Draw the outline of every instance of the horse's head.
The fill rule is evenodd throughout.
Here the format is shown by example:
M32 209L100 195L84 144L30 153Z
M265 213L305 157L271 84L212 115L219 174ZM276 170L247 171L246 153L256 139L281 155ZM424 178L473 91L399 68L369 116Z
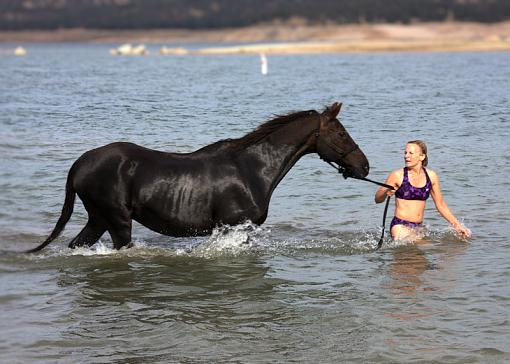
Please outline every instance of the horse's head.
M339 112L342 105L341 103L335 103L327 108L320 116L320 123L316 140L316 151L322 159L328 162L336 163L345 169L344 176L365 177L369 174L369 163L365 155L358 146L337 118Z

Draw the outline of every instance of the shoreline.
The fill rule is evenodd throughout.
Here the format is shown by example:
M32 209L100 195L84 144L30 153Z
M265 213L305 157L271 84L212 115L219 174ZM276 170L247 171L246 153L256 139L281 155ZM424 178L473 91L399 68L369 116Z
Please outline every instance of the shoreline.
M167 29L145 30L115 30L61 29L53 31L0 31L0 45L9 44L22 46L29 43L81 43L120 44L126 43L155 44L184 47L186 54L236 54L269 53L273 54L387 52L423 51L428 52L455 51L510 51L510 21L506 22L489 24L457 22L403 24L363 24L337 25L329 24L318 26L299 24L268 24L242 28L210 30L189 30ZM184 45L202 44L223 42L225 46L208 47L188 51Z
M473 52L496 51L510 51L510 42L490 41L492 42L468 41L439 41L437 42L425 41L360 41L358 42L332 43L315 43L311 42L297 43L259 44L240 46L212 47L190 51L189 54L210 55L249 54L258 54L262 53L271 54L310 54L333 53L373 53L396 52ZM173 53L171 49L168 54Z

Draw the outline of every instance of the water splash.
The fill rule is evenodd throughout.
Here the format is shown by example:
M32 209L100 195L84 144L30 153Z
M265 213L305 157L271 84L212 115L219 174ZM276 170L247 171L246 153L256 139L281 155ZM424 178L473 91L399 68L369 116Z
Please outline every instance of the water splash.
M413 239L407 240L394 240L390 237L384 240L382 249L395 249L403 246L416 245L420 246L441 244L458 243L464 243L469 242L469 239L465 238L459 236L454 229L450 227L433 229L426 225Z
M379 232L374 229L364 229L353 231L337 231L314 229L310 230L286 226L258 226L248 221L240 225L217 227L209 237L181 238L173 238L163 237L156 239L134 239L132 248L118 250L114 249L109 239L102 239L91 247L82 247L74 249L56 245L34 255L23 255L24 259L35 260L63 257L105 257L116 258L135 257L139 258L162 257L177 257L206 259L233 258L245 255L264 255L305 256L310 254L317 255L354 255L371 253L376 251L379 236ZM395 240L388 236L385 238L381 251L389 250L413 244L430 245L457 243L465 241L457 236L454 230L448 228L444 229L434 230L427 228L417 241Z
M277 255L282 254L290 256L308 254L341 255L347 255L362 254L374 251L377 246L377 240L376 236L369 232L349 232L335 233L333 237L331 231L329 234L319 235L313 238L297 239L275 239L266 243L263 248L267 252Z
M208 259L220 257L233 257L249 253L255 251L255 247L259 246L263 237L267 236L270 230L260 227L248 221L240 225L232 226L227 225L214 229L210 237L204 242L193 248L187 249L181 249L177 251L177 255L186 255Z
M96 244L89 248L87 247L81 247L74 249L70 250L70 255L75 256L79 255L84 256L102 256L107 255L118 254L119 251L111 247L106 246L102 241L96 242Z

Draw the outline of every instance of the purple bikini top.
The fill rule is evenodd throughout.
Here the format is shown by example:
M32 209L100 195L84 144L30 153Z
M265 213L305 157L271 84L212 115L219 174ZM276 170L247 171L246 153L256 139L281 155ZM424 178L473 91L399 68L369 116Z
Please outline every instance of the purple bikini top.
M414 186L409 182L408 173L408 168L404 166L404 177L401 185L396 192L395 195L398 198L406 200L421 200L425 201L429 196L432 188L432 184L428 174L425 168L422 169L425 171L426 183L424 187L419 188Z

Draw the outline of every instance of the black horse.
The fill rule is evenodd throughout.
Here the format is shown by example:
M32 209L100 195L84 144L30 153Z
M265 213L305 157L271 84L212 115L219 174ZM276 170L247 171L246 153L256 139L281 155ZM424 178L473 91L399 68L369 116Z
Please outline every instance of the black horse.
M131 244L132 219L159 233L172 236L195 236L210 234L212 229L223 224L235 225L248 220L260 225L266 220L270 199L275 188L297 161L305 154L316 152L323 160L341 165L349 176L364 177L369 173L368 160L337 118L342 104L335 103L321 114L314 110L298 112L274 118L241 138L222 140L191 153L181 154L151 150L131 143L117 142L85 152L72 166L68 174L65 200L61 215L53 231L43 243L28 252L36 252L45 247L61 233L72 214L76 193L80 197L88 214L88 221L84 228L69 244L70 248L94 244L107 230L111 236L114 247L118 249Z

